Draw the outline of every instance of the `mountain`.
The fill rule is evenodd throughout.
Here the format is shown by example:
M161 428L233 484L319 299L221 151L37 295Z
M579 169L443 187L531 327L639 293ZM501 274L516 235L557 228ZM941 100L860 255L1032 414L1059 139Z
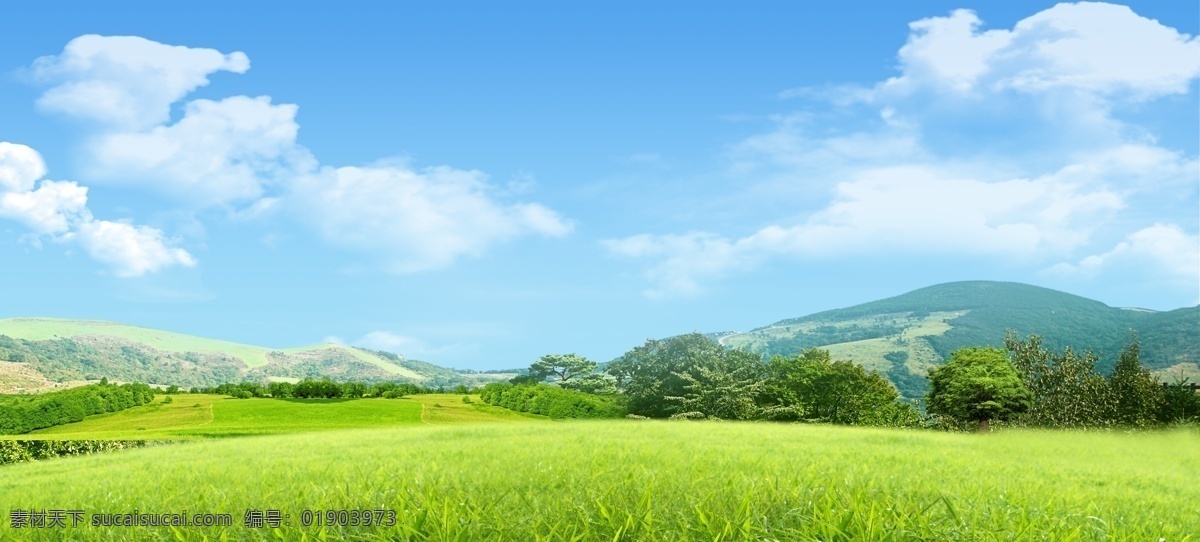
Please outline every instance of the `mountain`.
M107 378L123 381L135 381L184 387L209 386L248 379L294 380L310 377L365 381L404 381L429 387L469 385L513 376L502 374L462 374L450 369L391 353L333 344L286 349L273 349L103 321L38 318L0 319L0 392L39 389L60 383Z
M1078 351L1090 349L1100 355L1098 370L1108 372L1133 331L1139 335L1142 363L1166 377L1179 372L1200 377L1196 364L1200 359L1200 306L1163 312L1111 307L1100 302L1046 288L1010 282L972 281L934 285L891 298L785 320L747 332L713 334L723 345L745 348L766 355L790 355L815 346L830 350L836 359L849 359L887 375L906 397L918 397L924 392L926 370L941 363L948 354L961 346L1002 346L1006 330L1012 329L1022 335L1041 334L1047 347L1057 349L1069 346Z

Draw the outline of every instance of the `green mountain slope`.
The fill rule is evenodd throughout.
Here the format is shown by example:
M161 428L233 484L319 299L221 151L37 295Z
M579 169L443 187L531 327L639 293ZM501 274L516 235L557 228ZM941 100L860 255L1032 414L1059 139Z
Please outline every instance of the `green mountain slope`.
M1040 334L1051 348L1091 349L1101 355L1099 370L1109 371L1131 332L1137 332L1141 341L1143 363L1153 369L1162 371L1200 361L1200 306L1164 312L1116 308L1089 299L1041 287L1006 282L974 281L940 284L882 300L782 321L744 333L719 334L719 341L729 346L747 348L765 355L797 353L806 348L821 347L888 375L907 397L922 394L926 369L939 363L953 350L962 346L985 345L1002 346L1005 330L1012 329L1023 335Z
M247 379L259 380L268 379L292 380L309 377L367 381L405 381L431 387L469 385L507 375L461 375L450 369L390 353L332 344L289 349L272 349L102 321L37 318L0 319L0 393L33 389L59 383L102 378L189 387L208 386Z

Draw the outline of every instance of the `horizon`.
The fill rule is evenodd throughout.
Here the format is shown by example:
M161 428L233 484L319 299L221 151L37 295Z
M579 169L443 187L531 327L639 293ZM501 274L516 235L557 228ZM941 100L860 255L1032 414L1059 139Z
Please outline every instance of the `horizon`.
M108 324L135 327L184 335L263 348L280 349L310 348L328 346L356 347L356 345L327 341L304 344L264 344L231 340L223 337L198 335L185 330L158 328L127 322L99 319L90 319L50 316L26 316L4 316L1 320L56 320ZM1007 281L975 280L963 280L925 286L893 295L866 302L865 304L903 296L921 290L958 283L972 283L987 282L1044 288L1036 285ZM1158 313L1189 309L1200 305L1184 306L1163 310L1147 309L1142 307L1109 305L1101 300L1096 300L1061 290L1053 290L1060 293L1099 302L1113 309L1152 312ZM439 360L414 358L407 356L402 352L394 352L383 349L370 349L383 351L457 370L478 370L521 369L524 365L503 366L475 369L442 364ZM768 326L786 319L803 318L826 312L853 308L859 304L828 308L800 315L787 316L768 322L759 323L758 327ZM729 329L692 330L680 331L659 337L648 337L645 339L661 339L693 332L708 333L743 333L753 328ZM608 362L620 358L620 353L608 359L597 359L598 362ZM634 344L627 348L632 348L640 345Z
M681 10L668 5L389 5L320 6L243 13L232 2L141 7L132 15L104 6L23 5L6 8L22 24L0 40L0 280L6 284L0 318L98 320L253 345L347 344L466 370L524 367L544 354L574 352L597 361L612 359L652 337L743 329L873 301L940 284L985 279L1054 289L1120 308L1170 311L1200 303L1200 4L951 1L914 5L768 3L748 7L702 2Z

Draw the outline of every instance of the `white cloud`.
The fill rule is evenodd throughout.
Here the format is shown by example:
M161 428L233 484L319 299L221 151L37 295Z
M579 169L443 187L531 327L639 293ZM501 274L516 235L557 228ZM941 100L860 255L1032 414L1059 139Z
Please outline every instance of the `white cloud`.
M111 267L117 276L134 277L175 265L195 266L196 260L184 249L169 247L161 231L150 227L95 219L87 207L87 188L70 181L39 180L46 171L41 155L29 147L0 141L0 217L23 223L37 236L49 235L60 241L79 242L94 259Z
M245 221L272 214L286 215L312 227L334 246L379 254L397 272L412 272L444 267L463 255L480 255L490 246L525 235L560 237L572 230L570 224L545 205L503 201L533 186L532 178L518 177L506 189L490 184L482 173L435 166L418 172L406 166L324 168L298 140L297 105L272 103L270 97L233 96L218 100L199 99L183 103L182 117L171 123L170 108L221 70L243 74L250 66L245 54L166 45L137 37L107 37L88 35L72 40L60 55L40 58L33 65L33 79L51 85L39 101L41 108L100 122L86 146L89 178L105 183L135 186L168 196L192 211L221 207L230 220ZM113 243L97 243L96 258L119 253L130 263L122 272L153 268L155 263L187 265L187 259L163 246L151 246L163 238L117 226L92 229L113 237ZM120 249L133 239L152 245L140 252ZM14 183L30 176L23 172Z
M482 172L437 167L416 171L400 165L328 168L298 183L292 197L299 210L308 216L325 239L338 246L381 254L396 272L413 272L445 267L461 255L480 255L488 246L530 233L558 238L569 233L573 227L554 211L537 204L522 203L504 204L492 197L493 189Z
M80 224L76 233L78 241L86 250L92 258L111 267L118 277L136 277L173 266L193 267L197 261L184 249L168 247L162 231L146 226L136 226L130 223L99 220L89 220Z
M913 33L899 54L904 74L888 82L887 86L902 88L912 85L933 85L959 92L974 91L986 86L995 89L1010 88L1025 92L1037 92L1062 89L1109 95L1125 94L1134 99L1145 99L1168 94L1186 93L1191 80L1200 75L1200 40L1138 15L1126 6L1101 3L1062 3L1020 21L1010 30L979 31L980 19L970 10L957 10L948 16L923 19L909 25Z
M428 349L427 345L418 339L385 331L373 331L354 341L354 345L369 349L410 355L416 352L423 352Z
M170 116L170 105L197 88L208 84L208 76L219 71L243 73L249 69L249 59L241 52L224 54L216 50L165 45L136 36L110 36L84 35L70 41L61 54L39 58L34 62L32 71L35 79L52 85L38 101L38 106L46 110L111 124L127 129L142 129L166 122Z
M1187 91L1200 74L1200 41L1122 7L1105 4L1060 4L1018 22L1012 29L982 30L982 21L970 10L913 22L908 41L898 52L900 74L870 87L840 85L784 91L786 97L807 99L819 107L776 117L773 130L746 139L730 147L731 174L745 181L743 191L763 200L762 209L793 207L791 216L762 218L756 232L741 236L710 232L635 236L603 242L610 253L650 261L646 276L654 285L647 295L691 294L702 290L703 281L752 268L771 257L829 258L886 253L958 255L1037 266L1111 244L1131 215L1149 215L1161 207L1154 203L1195 197L1200 165L1194 154L1161 147L1151 131L1114 114L1122 106Z
M199 207L253 200L263 195L265 185L279 185L286 179L310 170L316 166L308 151L295 143L299 127L295 120L297 106L288 104L272 105L269 97L254 98L235 96L218 101L198 100L187 103L183 118L174 124L157 126L142 132L115 132L101 135L88 146L94 161L90 170L98 178L120 183L136 183Z
M0 142L0 192L22 192L32 190L37 180L45 176L46 172L46 166L40 154L28 146L4 142Z
M655 286L642 291L649 298L696 295L704 291L701 282L705 279L720 277L732 271L752 267L762 255L746 248L744 240L733 241L715 234L704 232L692 232L685 234L650 235L645 234L619 239L602 240L601 244L612 254L631 258L660 260L645 273L647 277Z
M73 182L48 181L44 180L36 190L20 192L0 192L0 217L20 222L38 234L65 234L71 229L72 225L90 217L86 207L88 189Z
M1124 205L1118 195L1103 189L1089 189L1044 179L989 182L951 177L920 167L896 167L864 171L855 180L837 185L833 202L797 226L771 225L743 238L731 239L707 232L682 235L639 235L602 243L611 252L620 256L661 260L646 273L656 287L646 292L650 297L701 292L700 282L735 270L750 269L773 254L816 259L889 252L961 254L1027 259L1061 253L1086 244L1095 218L1120 209Z
M1069 277L1093 277L1116 268L1134 268L1151 277L1167 279L1185 286L1193 287L1200 282L1200 235L1187 233L1179 226L1172 224L1157 224L1134 232L1107 252L1088 256L1075 263L1059 263L1045 270L1047 274Z

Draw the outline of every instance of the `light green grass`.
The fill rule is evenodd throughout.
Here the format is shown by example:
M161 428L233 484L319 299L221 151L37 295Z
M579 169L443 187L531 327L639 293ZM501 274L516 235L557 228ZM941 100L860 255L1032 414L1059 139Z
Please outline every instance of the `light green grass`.
M359 428L385 428L426 424L526 420L530 418L504 409L488 405L463 403L461 395L445 394L421 395L397 399L370 398L347 400L324 400L234 399L227 396L195 394L172 395L172 403L163 403L165 395L158 397L154 403L117 412L90 417L81 422L63 425L7 438L66 439L132 439L169 440L336 430Z
M0 509L79 509L85 513L142 512L231 513L234 527L92 528L14 531L6 517L0 524L1 538L39 540L636 540L989 540L1187 541L1200 534L1199 437L1193 433L1150 434L1010 432L986 436L817 426L731 423L623 421L395 428L216 440L0 467ZM299 527L302 510L393 509L398 523L392 527ZM241 527L247 509L279 509L291 524L276 531Z
M165 351L181 352L224 353L239 358L250 368L267 365L267 348L193 336L103 321L42 318L17 318L13 319L0 319L0 335L29 340L47 340L59 337L67 338L82 335L105 335L123 338Z

